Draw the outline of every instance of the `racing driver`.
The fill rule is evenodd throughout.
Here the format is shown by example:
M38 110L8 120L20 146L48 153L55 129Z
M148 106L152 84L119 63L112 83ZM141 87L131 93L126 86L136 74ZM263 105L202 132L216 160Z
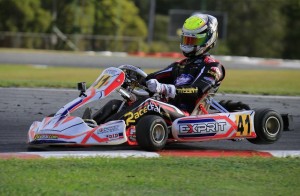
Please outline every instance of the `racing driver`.
M210 15L202 14L195 14L185 20L182 29L180 48L186 58L178 62L174 62L166 68L148 75L146 79L146 84L150 91L154 93L159 93L164 95L168 98L171 98L169 102L175 105L181 109L190 113L192 112L199 99L206 95L207 91L215 93L225 76L225 70L222 64L221 64L207 53L211 49L215 46L218 36L217 29L218 23L216 18Z
M209 91L216 92L221 82L225 76L225 71L224 67L207 53L211 49L215 46L217 39L217 29L218 23L216 18L210 15L201 14L197 14L188 18L184 23L182 29L180 48L186 58L178 62L173 63L166 68L148 75L146 79L146 84L149 90L154 93L158 93L162 94L169 99L169 103L174 104L182 110L186 112L191 113L198 101L200 99ZM120 100L112 100L94 114L92 118L99 124L108 119L109 116L117 111L122 101Z

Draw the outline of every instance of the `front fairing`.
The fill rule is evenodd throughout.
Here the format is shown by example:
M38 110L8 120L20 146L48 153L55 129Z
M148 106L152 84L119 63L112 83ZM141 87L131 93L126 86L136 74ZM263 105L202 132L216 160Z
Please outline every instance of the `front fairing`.
M55 115L56 116L60 116L60 118L63 118L67 116L72 112L85 105L90 102L105 98L106 97L114 91L118 89L123 83L125 79L125 75L123 71L117 68L110 67L110 68L105 69L102 73L96 80L89 88L86 92L85 95L82 95L79 97L70 102L60 109Z
M49 145L60 144L95 145L112 145L121 144L127 141L125 130L125 123L123 120L111 121L93 128L88 126L81 118L72 116L70 116L59 122L58 123L56 117L48 117L44 118L42 122L34 122L30 128L28 135L28 144L45 144Z
M52 117L47 117L42 120L42 122L35 121L31 126L28 133L28 142L32 144L53 143L57 144L66 143L83 144L81 145L90 144L117 144L124 143L127 139L125 133L125 124L123 120L114 121L97 126L93 128L87 125L82 118L70 115L70 114L86 104L106 97L121 87L125 79L125 75L123 71L117 68L106 68L93 84L87 90L84 95L81 96L68 103L64 106ZM110 129L110 133L105 133L100 130ZM113 126L113 128L109 127Z

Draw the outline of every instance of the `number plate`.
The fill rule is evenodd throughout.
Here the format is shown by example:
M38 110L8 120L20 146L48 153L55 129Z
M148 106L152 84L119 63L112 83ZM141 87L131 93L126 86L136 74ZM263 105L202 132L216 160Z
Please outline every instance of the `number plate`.
M250 114L238 114L240 115L236 115L237 132L236 135L237 137L242 136L251 136L251 131L253 128L253 124L251 119Z

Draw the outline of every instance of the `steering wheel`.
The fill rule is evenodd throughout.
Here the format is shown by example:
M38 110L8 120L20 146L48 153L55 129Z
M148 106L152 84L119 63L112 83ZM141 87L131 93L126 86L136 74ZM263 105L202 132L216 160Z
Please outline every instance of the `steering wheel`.
M126 77L125 76L125 81L122 86L125 89L138 96L148 96L149 94L149 93L148 89L145 83L145 78L147 77L147 73L146 73L141 69L135 66L126 64L118 67L120 69L125 73Z

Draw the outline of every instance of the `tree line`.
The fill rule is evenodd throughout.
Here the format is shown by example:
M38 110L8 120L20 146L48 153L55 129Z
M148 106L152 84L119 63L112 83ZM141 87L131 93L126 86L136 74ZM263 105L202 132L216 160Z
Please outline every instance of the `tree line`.
M170 41L167 34L169 19L168 15L170 9L178 9L221 12L226 14L228 18L227 23L227 35L225 39L219 40L218 45L214 52L217 54L281 58L296 59L300 58L299 40L300 28L300 0L184 0L156 0L154 32L154 38L152 44L147 44L146 40L148 32L149 12L151 0L35 0L0 0L0 32L21 32L44 33L52 33L54 27L58 27L63 33L68 34L106 35L115 36L128 36L139 37L144 41L142 50L149 51L179 51L179 40ZM137 50L135 48L128 50Z

